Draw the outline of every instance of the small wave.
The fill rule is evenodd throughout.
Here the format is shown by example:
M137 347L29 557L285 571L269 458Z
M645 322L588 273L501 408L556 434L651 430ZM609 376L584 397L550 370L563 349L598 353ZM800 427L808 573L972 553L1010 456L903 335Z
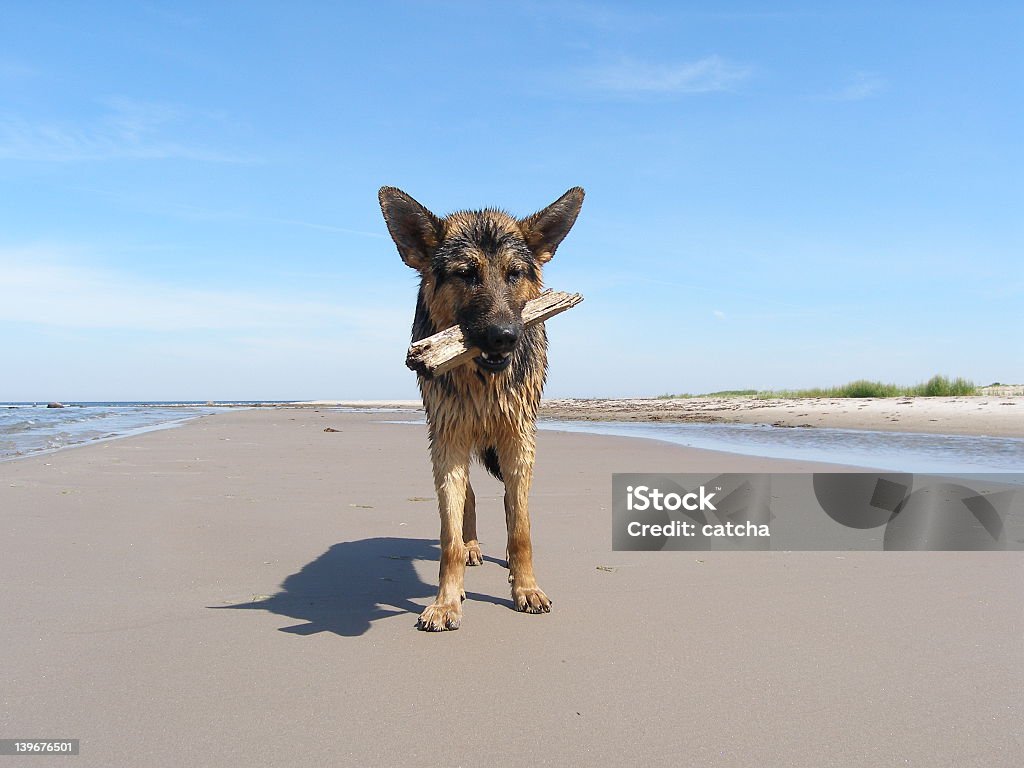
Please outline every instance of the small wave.
M0 409L0 461L112 439L177 425L192 418L222 410L216 407L199 407L192 405L187 408L110 405L99 405L43 411L29 419L24 418L21 406L8 411Z
M0 425L0 436L16 433L31 429L35 423L33 420L22 420L3 425Z

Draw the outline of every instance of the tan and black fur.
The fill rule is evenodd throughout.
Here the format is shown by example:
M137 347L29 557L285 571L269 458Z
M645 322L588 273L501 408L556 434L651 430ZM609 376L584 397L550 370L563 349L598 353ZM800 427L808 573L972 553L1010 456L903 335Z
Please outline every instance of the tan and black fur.
M552 602L538 586L533 570L528 501L535 456L535 424L547 366L547 343L543 323L524 329L521 316L524 304L542 291L542 269L575 222L585 194L581 188L572 188L550 206L522 220L499 210L459 211L441 219L399 189L383 186L378 195L385 220L403 261L421 276L412 336L414 342L458 323L470 344L483 351L474 361L434 378L417 377L427 417L432 462L441 520L441 553L439 589L435 602L420 614L418 627L431 632L457 628L461 625L465 565L480 565L483 561L477 537L475 499L469 480L469 463L476 457L504 483L509 577L515 609L530 613L548 612Z

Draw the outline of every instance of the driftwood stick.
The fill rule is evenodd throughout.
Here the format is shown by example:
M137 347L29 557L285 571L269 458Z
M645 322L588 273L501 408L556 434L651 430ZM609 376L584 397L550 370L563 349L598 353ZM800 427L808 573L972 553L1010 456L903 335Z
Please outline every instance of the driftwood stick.
M468 362L481 353L479 349L467 346L462 330L458 325L411 344L407 353L406 364L410 369L427 378L439 375ZM524 325L528 327L548 319L575 306L584 299L580 294L548 290L526 304L522 314Z

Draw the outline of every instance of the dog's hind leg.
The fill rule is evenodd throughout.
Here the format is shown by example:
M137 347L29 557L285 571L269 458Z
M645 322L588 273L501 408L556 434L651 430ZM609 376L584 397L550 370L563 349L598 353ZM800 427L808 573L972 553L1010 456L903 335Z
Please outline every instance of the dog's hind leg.
M418 622L419 629L430 631L458 630L462 619L462 600L464 596L464 576L467 559L467 553L463 538L464 512L467 502L469 451L455 448L445 441L433 440L432 455L436 490L438 495L441 529L440 539L441 551L438 594L435 602L421 613Z
M501 441L498 448L501 467L505 485L505 506L508 541L507 545L509 573L513 602L517 610L529 613L549 612L552 602L538 586L533 569L528 497L531 485L535 447L533 434L528 434L517 439Z
M467 551L467 557L466 564L470 566L479 566L483 563L482 555L477 535L476 520L475 495L471 484L467 482L466 498L463 516L463 542Z

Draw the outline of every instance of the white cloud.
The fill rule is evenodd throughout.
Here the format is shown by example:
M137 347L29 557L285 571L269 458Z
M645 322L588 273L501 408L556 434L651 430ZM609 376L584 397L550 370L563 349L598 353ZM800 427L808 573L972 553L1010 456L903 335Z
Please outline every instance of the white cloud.
M50 249L33 248L25 249L0 249L0 321L80 329L116 329L165 333L206 330L251 335L278 333L299 336L311 332L345 334L368 339L406 333L410 312L351 302L348 297L339 297L337 303L302 295L283 295L248 291L201 288L201 278L197 278L195 287L143 278L120 272L83 267L70 263L67 255Z
M709 56L696 61L672 64L652 64L629 59L623 60L616 65L592 70L587 75L587 82L592 88L623 94L703 93L729 90L750 76L751 67L731 62L719 56Z
M0 379L0 400L284 399L413 397L416 379L403 365L412 313L412 290L403 298L374 300L361 285L339 282L335 295L325 292L322 280L311 280L307 287L272 286L250 290L211 286L209 278L192 270L174 281L85 265L89 252L64 247L0 248L0 338L5 339L9 373Z
M197 113L175 105L112 96L100 102L103 108L101 113L79 123L32 121L19 116L0 115L0 159L8 159L52 162L73 162L118 159L164 159L175 158L209 162L252 162L253 158L175 139L174 133L186 134L199 132L206 123L219 121L217 116Z
M825 100L836 101L858 101L871 98L885 90L886 84L885 79L877 73L866 71L859 71L850 76L845 84L837 90L825 96Z

